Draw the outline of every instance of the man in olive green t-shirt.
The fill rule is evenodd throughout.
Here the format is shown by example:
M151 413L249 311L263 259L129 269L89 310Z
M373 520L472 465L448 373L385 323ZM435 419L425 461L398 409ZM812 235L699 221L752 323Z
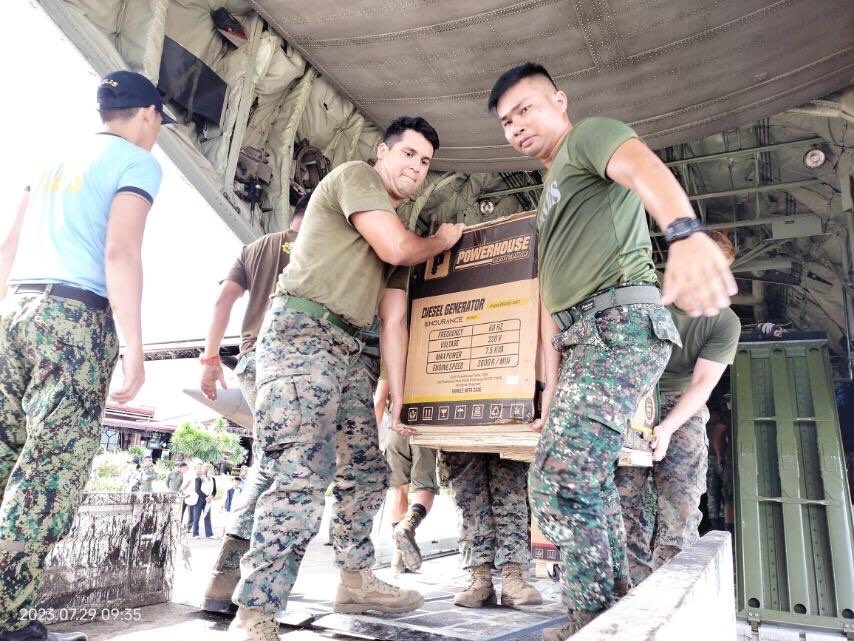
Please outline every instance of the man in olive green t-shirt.
M733 362L741 330L740 321L733 311L725 308L717 316L692 318L680 308L681 299L669 307L682 342L682 347L674 349L659 383L662 396L661 419L653 433L653 467L618 467L616 478L627 537L626 548L631 579L637 584L679 552L693 545L699 538L698 528L702 515L699 509L700 498L705 491L708 460L708 442L706 429L709 413L705 404L727 367ZM643 496L651 473L658 507L652 515L644 513ZM712 231L711 236L731 262L735 256L735 250L727 235ZM656 538L653 546L653 530Z
M406 325L394 311L405 307L406 270L398 266L417 264L457 244L464 225L442 225L433 237L421 238L405 229L394 209L422 186L439 141L436 132L424 119L406 117L395 120L384 134L374 167L359 161L340 164L322 180L312 194L300 232L272 298L257 341L257 395L254 419L254 463L244 491L246 513L255 513L249 550L241 560L241 578L232 596L239 609L229 630L248 640L274 638L276 630L275 612L284 610L306 547L318 530L326 489L333 480L333 545L340 578L334 605L336 612L358 613L370 610L397 613L415 609L424 602L420 594L384 583L373 574L374 552L370 537L373 519L382 502L388 482L388 469L379 449L369 377L358 361L363 344L355 337L378 315L381 322L380 345L391 385L393 426L399 428L406 350Z
M544 430L528 475L532 511L544 535L561 550L563 598L569 609L569 625L543 632L545 641L567 638L615 601L614 585L620 560L611 558L611 544L624 537L613 475L627 426L641 398L654 386L669 358L672 344L679 345L678 335L664 304L683 293L690 314L716 314L737 290L720 250L701 232L689 200L670 171L627 125L607 118L590 118L572 126L567 113L567 98L540 64L526 63L502 73L491 91L487 107L499 118L507 143L522 155L537 159L548 169L538 207L542 338L556 348L547 352L543 411L547 418L534 426ZM652 216L671 242L662 298L656 287L645 210Z

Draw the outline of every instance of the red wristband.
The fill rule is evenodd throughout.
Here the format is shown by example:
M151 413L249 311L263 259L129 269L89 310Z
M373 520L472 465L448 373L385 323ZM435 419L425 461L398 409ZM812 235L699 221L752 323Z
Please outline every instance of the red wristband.
M211 357L205 357L204 355L200 355L199 360L203 365L210 366L219 364L221 361L220 355L209 356Z

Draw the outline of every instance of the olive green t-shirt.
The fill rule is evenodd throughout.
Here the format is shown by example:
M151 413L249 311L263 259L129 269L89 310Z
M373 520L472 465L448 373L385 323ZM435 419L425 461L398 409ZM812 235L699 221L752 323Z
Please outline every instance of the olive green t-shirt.
M660 380L660 388L662 392L680 392L685 390L690 384L696 362L700 358L723 364L732 364L738 345L741 329L740 321L736 314L729 308L722 310L717 316L692 318L673 304L668 307L682 341L682 348L674 347L670 359Z
M637 135L627 125L612 119L596 117L583 120L574 126L562 144L544 181L544 187L538 206L539 250L539 277L542 298L547 309L553 313L576 305L597 292L622 284L656 283L649 232L643 205L636 194L606 177L606 167L612 155L622 144Z
M350 216L357 212L380 210L396 213L378 173L362 160L341 164L329 173L318 185L311 197L287 267L280 276L276 294L289 294L308 299L323 305L357 327L368 327L373 321L384 288L407 289L409 268L390 265L382 261L369 244L350 222Z
M244 289L249 291L249 297L242 323L241 333L240 356L254 348L259 330L278 276L288 263L289 253L297 236L293 230L268 234L243 247L240 255L229 271L225 279L234 282Z

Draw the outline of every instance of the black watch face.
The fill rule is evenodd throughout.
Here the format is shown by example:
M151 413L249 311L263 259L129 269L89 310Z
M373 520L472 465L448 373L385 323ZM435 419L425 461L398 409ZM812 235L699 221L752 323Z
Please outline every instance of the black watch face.
M666 230L666 240L671 242L675 240L681 239L690 235L702 227L696 218L681 218L674 221Z

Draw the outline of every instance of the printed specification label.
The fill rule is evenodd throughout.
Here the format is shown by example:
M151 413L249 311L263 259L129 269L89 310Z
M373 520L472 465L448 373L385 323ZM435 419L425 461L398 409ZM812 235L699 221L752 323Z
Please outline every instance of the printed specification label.
M521 319L507 319L500 321L496 321L431 331L429 337L426 374L439 374L516 367L519 362Z

